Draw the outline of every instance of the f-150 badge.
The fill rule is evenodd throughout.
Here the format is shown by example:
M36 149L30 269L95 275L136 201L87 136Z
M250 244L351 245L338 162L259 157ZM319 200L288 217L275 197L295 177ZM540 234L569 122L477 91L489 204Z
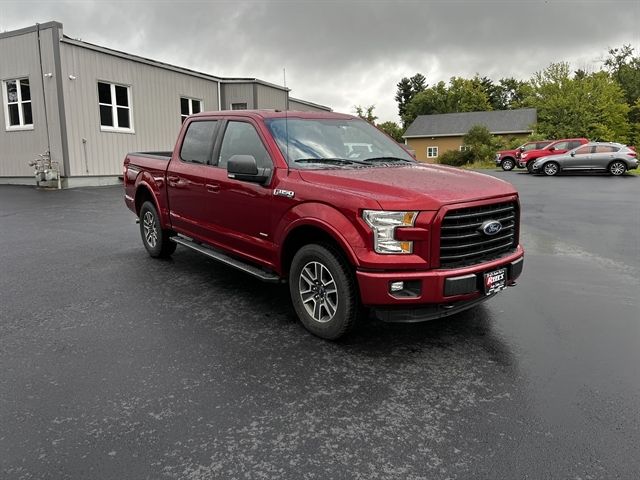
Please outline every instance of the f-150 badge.
M293 191L286 190L282 189L274 189L274 196L281 196L289 198L293 198L295 196L295 192Z

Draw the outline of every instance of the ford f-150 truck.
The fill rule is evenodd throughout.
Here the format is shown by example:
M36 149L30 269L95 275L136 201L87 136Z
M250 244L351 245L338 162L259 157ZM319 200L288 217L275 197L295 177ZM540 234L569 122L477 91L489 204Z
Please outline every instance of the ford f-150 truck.
M173 152L130 153L124 160L125 204L138 216L142 241L151 257L169 256L180 244L266 281L288 283L293 306L303 325L315 335L336 340L351 329L366 311L385 321L413 322L448 316L476 305L515 283L523 268L523 250L519 243L519 195L509 183L485 175L444 166L419 164L399 145L370 124L358 118L336 113L257 111L224 111L192 115L184 123Z

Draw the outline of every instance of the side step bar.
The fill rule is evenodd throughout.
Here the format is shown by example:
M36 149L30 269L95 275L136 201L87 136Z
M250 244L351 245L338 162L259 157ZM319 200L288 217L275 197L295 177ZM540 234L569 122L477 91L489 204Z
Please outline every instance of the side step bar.
M264 270L258 267L228 255L218 250L208 246L203 245L185 237L177 235L170 237L170 240L178 244L189 248L220 262L233 267L250 274L266 282L278 283L281 279L278 275Z

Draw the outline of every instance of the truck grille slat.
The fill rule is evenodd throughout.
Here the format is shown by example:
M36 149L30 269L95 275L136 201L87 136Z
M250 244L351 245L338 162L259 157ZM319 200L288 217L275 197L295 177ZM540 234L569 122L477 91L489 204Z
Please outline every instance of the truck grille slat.
M515 202L504 203L452 210L446 214L441 224L440 249L440 268L451 268L472 265L495 259L514 250L517 245L517 228L518 208ZM502 224L502 229L497 235L491 236L484 234L480 229L481 225L488 220L496 220Z

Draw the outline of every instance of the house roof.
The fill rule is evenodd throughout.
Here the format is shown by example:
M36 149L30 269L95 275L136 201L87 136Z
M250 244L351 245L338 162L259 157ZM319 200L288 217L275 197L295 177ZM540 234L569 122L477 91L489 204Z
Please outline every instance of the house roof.
M533 131L532 126L537 120L537 113L535 108L528 109L506 110L425 115L418 116L405 132L403 138L455 136L465 135L474 125L485 125L492 134L506 134L529 133Z

